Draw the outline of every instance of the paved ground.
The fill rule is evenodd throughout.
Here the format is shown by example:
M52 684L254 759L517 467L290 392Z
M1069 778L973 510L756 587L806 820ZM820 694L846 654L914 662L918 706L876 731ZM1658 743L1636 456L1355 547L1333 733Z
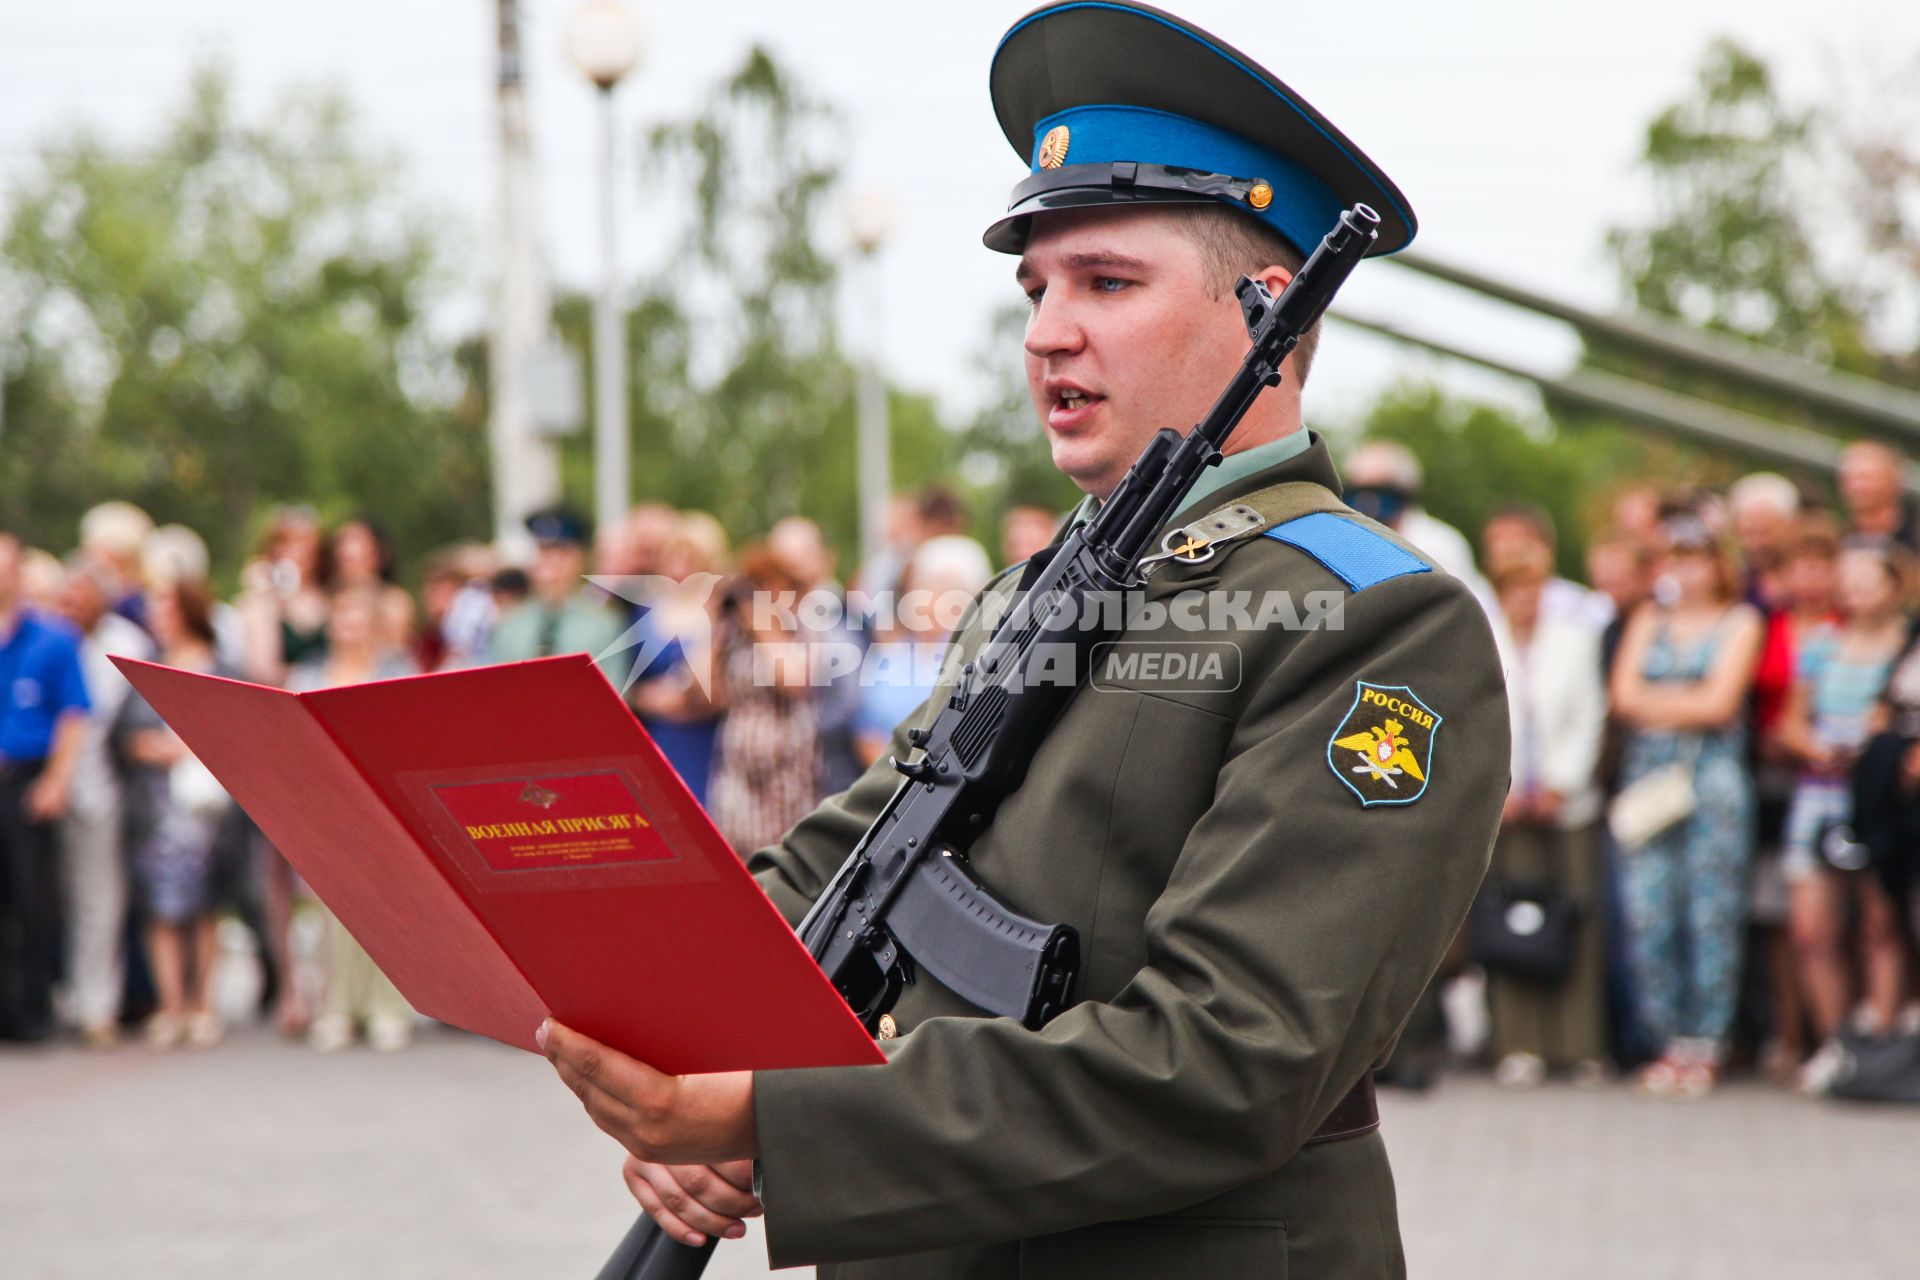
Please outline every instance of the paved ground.
M440 1030L403 1055L383 1057L361 1050L324 1058L251 1030L208 1053L0 1049L0 1274L34 1280L112 1275L485 1280L591 1277L632 1218L613 1145L594 1131L541 1059ZM1390 1096L1385 1104L1413 1277L1458 1280L1614 1278L1701 1280L1815 1276L1875 1280L1920 1275L1920 1114L1812 1105L1757 1086L1734 1087L1699 1105L1642 1102L1617 1089L1585 1094L1561 1087L1514 1098L1470 1078L1451 1081L1427 1097ZM716 1280L765 1276L763 1247L753 1238L723 1245L709 1274Z

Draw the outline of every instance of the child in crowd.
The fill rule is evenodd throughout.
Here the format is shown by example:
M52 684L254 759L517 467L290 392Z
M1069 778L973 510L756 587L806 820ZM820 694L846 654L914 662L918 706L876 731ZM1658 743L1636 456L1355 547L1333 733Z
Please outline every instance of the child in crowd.
M1837 631L1812 637L1800 653L1798 675L1781 722L1780 742L1802 762L1787 821L1783 867L1790 886L1790 927L1804 991L1821 1048L1803 1067L1798 1083L1804 1092L1824 1092L1842 1063L1836 1038L1853 1003L1851 966L1846 943L1849 908L1858 913L1858 959L1865 999L1858 1012L1861 1029L1879 1035L1890 1030L1903 998L1906 962L1895 907L1878 879L1854 860L1852 767L1878 724L1878 705L1894 663L1905 646L1909 630L1904 604L1904 574L1894 554L1883 548L1861 546L1843 552L1838 566L1839 601L1844 621Z

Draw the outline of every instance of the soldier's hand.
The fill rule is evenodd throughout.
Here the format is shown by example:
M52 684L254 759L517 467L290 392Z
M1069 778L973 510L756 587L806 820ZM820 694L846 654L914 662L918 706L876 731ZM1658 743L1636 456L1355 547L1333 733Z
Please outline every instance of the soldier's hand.
M745 1234L744 1218L759 1216L763 1207L751 1193L752 1161L741 1160L709 1165L663 1165L628 1156L623 1167L623 1177L639 1205L675 1240L694 1246L703 1245L708 1236L739 1238Z
M751 1071L679 1076L668 1075L549 1019L536 1032L535 1041L567 1086L573 1090L595 1124L641 1161L684 1164L737 1160L757 1155Z

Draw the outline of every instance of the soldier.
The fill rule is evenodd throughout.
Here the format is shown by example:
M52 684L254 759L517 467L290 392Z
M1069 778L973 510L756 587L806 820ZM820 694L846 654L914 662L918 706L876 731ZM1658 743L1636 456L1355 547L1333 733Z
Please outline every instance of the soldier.
M536 559L530 574L532 597L502 614L492 633L489 652L493 662L509 662L569 653L590 653L598 658L620 637L625 625L602 591L579 585L586 565L586 547L589 540L585 519L562 507L554 507L527 516L525 525L537 545ZM623 659L602 659L603 669L617 684L625 674Z
M624 1173L636 1200L680 1241L742 1234L742 1219L764 1211L771 1263L848 1277L1378 1277L1404 1274L1392 1182L1369 1082L1442 955L1481 880L1507 785L1508 729L1502 677L1487 624L1469 592L1394 534L1345 508L1325 443L1301 428L1299 390L1313 355L1310 335L1190 495L1125 636L1158 658L1100 660L973 851L973 871L1012 909L1076 926L1085 949L1078 1002L1039 1031L981 1013L922 971L881 1029L886 1066L670 1078L551 1022L538 1038L596 1122L633 1153ZM1088 495L1076 519L1109 494L1157 427L1198 421L1248 349L1232 283L1244 272L1278 294L1344 205L1363 200L1381 213L1380 251L1402 248L1415 231L1405 200L1377 168L1278 79L1207 33L1142 5L1068 0L1030 14L999 45L990 78L1001 127L1032 168L985 243L1020 258L1016 278L1033 305L1025 341L1028 383L1056 465ZM775 905L796 923L892 792L898 777L883 761L750 861ZM993 609L981 606L955 637L962 657L980 646ZM905 729L926 723L940 692L895 732L894 754L910 755ZM1015 586L1011 571L986 588L997 599Z

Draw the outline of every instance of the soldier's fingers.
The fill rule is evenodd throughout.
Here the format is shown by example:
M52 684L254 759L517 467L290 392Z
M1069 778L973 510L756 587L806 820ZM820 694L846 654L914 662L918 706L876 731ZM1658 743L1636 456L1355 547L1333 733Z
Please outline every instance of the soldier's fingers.
M671 1167L654 1164L643 1164L641 1178L666 1212L693 1230L715 1236L737 1238L745 1233L744 1223L736 1216L718 1211L702 1203L682 1186Z
M750 1159L717 1162L708 1166L717 1176L723 1178L742 1191L754 1196L754 1208L744 1216L751 1217L758 1216L764 1212L764 1206L760 1201L754 1187L754 1161Z
M536 1037L542 1050L568 1085L583 1096L587 1090L604 1093L627 1105L638 1106L658 1100L662 1086L670 1083L672 1078L643 1063L549 1018Z
M668 1165L668 1171L681 1188L709 1210L737 1219L743 1218L759 1211L759 1203L750 1192L740 1189L706 1165Z
M633 1162L629 1162L627 1169L623 1171L631 1193L642 1208L669 1237L684 1244L697 1247L706 1243L706 1234L693 1228L665 1208L649 1182L633 1169Z

